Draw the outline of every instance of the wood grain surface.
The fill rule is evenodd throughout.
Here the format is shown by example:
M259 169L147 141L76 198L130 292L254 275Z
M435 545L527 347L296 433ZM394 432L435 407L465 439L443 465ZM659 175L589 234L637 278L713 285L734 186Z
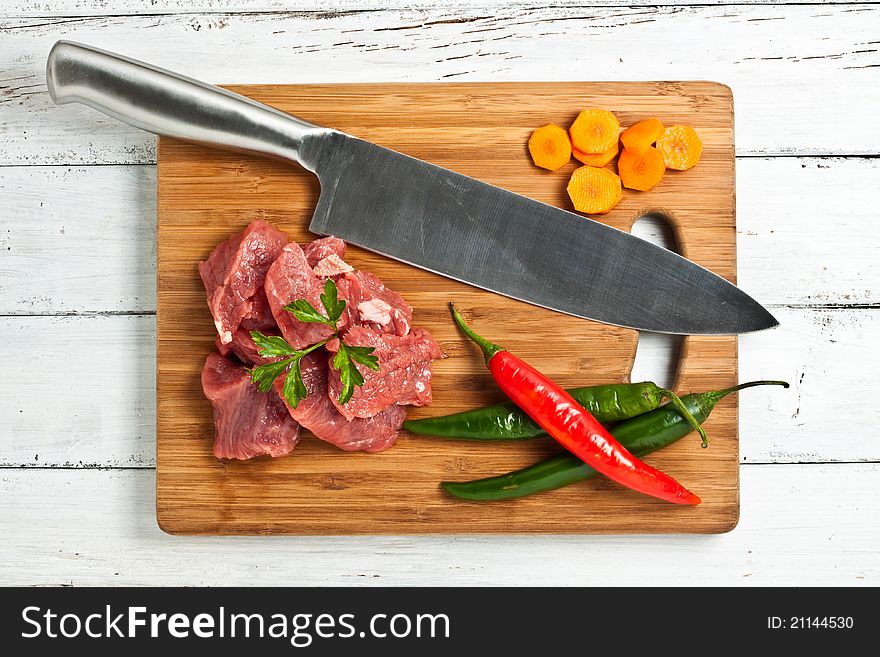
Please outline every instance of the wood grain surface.
M476 445L403 435L395 448L376 455L346 453L307 435L290 457L225 463L212 457L212 410L200 391L199 374L215 335L196 267L215 245L257 217L275 224L299 242L314 238L306 229L319 192L316 178L298 167L160 139L158 186L157 513L161 528L176 534L318 534L676 532L710 533L730 530L738 520L738 448L735 398L722 401L707 424L712 446L704 451L693 436L649 458L703 497L697 508L679 508L626 490L606 480L594 480L535 497L488 505L454 500L441 493L438 481L471 479L516 469L559 450L549 439L514 445ZM575 162L552 174L532 167L524 146L531 129L550 121L567 126L582 107L599 106L614 110L624 126L649 115L668 123L693 123L705 143L701 165L689 172L671 172L649 193L626 192L622 203L602 220L624 230L645 213L661 213L673 225L682 254L735 281L734 159L732 98L727 86L698 82L623 83L382 84L233 87L238 91L318 124L329 126L531 197L568 208L565 186ZM445 306L454 299L476 329L512 349L566 386L628 380L638 333L565 316L516 302L353 248L348 258L356 267L374 272L403 295L415 308L415 323L432 331L449 358L435 365L434 406L410 411L410 418L457 411L501 399L476 352L455 330ZM681 394L732 385L737 377L735 337L687 337L676 386Z

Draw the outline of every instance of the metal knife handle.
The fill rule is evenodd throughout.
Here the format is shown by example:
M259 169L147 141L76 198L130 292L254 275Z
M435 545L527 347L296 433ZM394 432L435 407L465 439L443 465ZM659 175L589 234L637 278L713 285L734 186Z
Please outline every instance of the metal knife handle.
M47 64L47 84L50 96L58 104L79 102L129 124L153 133L230 150L252 153L302 162L300 154L304 139L311 134L320 134L327 131L276 109L223 89L113 53L69 41L58 41L49 54Z

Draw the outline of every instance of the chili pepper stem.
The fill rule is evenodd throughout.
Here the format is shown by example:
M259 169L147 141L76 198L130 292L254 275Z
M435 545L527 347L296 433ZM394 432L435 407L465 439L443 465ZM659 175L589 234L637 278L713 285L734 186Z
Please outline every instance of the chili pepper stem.
M752 387L770 385L782 386L784 388L789 388L790 384L784 381L770 380L759 380L741 384L711 393L715 397L715 401L719 400L735 392Z
M474 342L480 347L482 351L487 364L492 357L498 353L505 350L504 348L487 340L473 331L466 323L460 313L455 309L454 304L450 302L449 307L456 323L463 332Z
M736 385L725 389L703 394L709 399L711 399L712 406L725 397L735 392L748 388L767 385L778 385L788 389L789 384L783 381L763 380L759 380ZM696 419L688 410L679 397L671 391L664 389L659 390L671 401L670 402L679 412L698 432L702 439L702 448L708 447L708 443L706 433L700 424Z
M702 426L690 412L678 396L673 391L666 389L661 389L660 391L678 411L693 427L698 433L702 440L702 448L708 447L708 438L706 433Z
M786 388L790 387L789 383L784 381L764 380L759 380L741 384L720 390L702 394L708 402L709 401L712 407L725 397L731 394L748 388L769 385L777 385ZM708 447L704 438L703 448ZM683 415L686 410L679 409ZM706 436L701 430L701 435Z

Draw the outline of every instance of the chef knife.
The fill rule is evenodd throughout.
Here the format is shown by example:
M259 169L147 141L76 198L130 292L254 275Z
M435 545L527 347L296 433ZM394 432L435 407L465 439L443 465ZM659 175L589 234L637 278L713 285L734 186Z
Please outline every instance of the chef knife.
M731 283L677 254L596 221L544 204L337 131L317 126L240 95L123 56L74 42L57 41L47 61L47 86L55 103L79 102L144 130L178 139L296 162L319 176L321 192L309 229L321 235L334 234L358 246L478 287L575 316L641 330L681 334L729 334L762 330L779 324L766 309Z

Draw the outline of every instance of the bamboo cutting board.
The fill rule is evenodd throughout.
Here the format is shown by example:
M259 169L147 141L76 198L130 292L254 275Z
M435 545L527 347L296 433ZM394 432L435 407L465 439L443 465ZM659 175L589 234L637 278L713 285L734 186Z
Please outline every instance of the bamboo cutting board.
M647 458L704 499L698 508L674 506L621 488L603 477L525 499L483 504L454 500L438 488L440 480L468 480L520 468L560 451L550 438L511 444L477 444L402 435L396 446L380 454L346 453L307 434L290 457L224 463L212 457L213 413L200 388L200 369L213 346L214 330L196 265L219 243L257 218L272 222L299 243L313 239L307 228L319 191L316 177L295 166L160 138L158 173L158 285L157 518L165 532L187 534L309 534L726 532L736 525L739 508L737 402L734 396L721 402L706 425L712 446L702 450L695 434ZM246 86L232 89L318 124L334 128L550 204L570 209L565 187L576 161L553 173L532 167L525 144L533 129L550 121L567 127L581 108L600 107L615 111L623 126L654 115L666 124L692 123L705 144L701 163L689 172L669 172L657 188L646 193L624 190L623 202L601 220L627 231L646 212L660 213L672 224L681 253L732 281L736 279L733 118L732 97L728 86L703 82L635 82L631 83L520 83ZM346 259L358 268L373 272L405 297L415 310L414 324L431 330L449 358L435 364L434 405L409 411L410 418L454 412L502 400L476 348L457 333L446 306L453 299L477 331L512 350L567 387L628 380L638 340L637 332L577 319L495 295L352 247ZM738 382L736 337L686 337L676 387L681 394L730 386Z

